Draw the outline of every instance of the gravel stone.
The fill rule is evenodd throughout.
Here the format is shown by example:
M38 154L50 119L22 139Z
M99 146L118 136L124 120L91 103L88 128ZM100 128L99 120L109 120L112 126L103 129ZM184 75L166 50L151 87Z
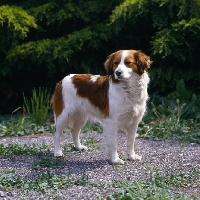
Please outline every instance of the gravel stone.
M4 197L5 195L6 194L2 191L0 191L0 197Z
M0 191L0 197L4 197L15 200L18 199L66 199L75 200L79 199L84 200L96 200L99 196L103 199L117 191L118 189L109 185L111 183L122 181L126 181L131 182L135 180L144 181L151 176L152 172L156 170L158 171L160 175L171 174L178 174L182 173L187 174L195 168L196 170L200 171L200 145L192 143L182 143L175 141L168 140L152 141L153 140L136 139L136 153L143 156L141 162L126 160L126 135L122 133L118 133L118 146L120 157L125 160L125 164L122 166L114 166L109 164L108 158L100 148L96 148L81 152L74 152L68 151L64 156L63 168L40 168L40 171L36 170L32 168L33 163L39 159L38 157L33 155L19 156L14 160L6 158L0 158L0 172L9 168L15 168L18 174L28 179L33 179L42 173L47 171L52 174L61 176L68 175L76 180L86 176L89 182L95 184L100 184L102 181L105 185L99 188L90 185L82 185L74 184L65 189L59 189L53 194L45 194L37 192L33 192L32 194L24 194L23 191L17 190L11 191L11 194ZM0 138L0 143L7 145L11 143L28 144L48 144L50 149L50 153L53 154L53 137L47 133L42 135L18 137L10 137ZM178 192L182 192L188 196L193 195L197 196L200 200L200 180L198 179L192 187L180 188ZM94 133L81 133L81 139L85 139L89 137L93 137L98 140L102 138L102 134ZM71 135L67 135L67 143L71 143L72 141Z

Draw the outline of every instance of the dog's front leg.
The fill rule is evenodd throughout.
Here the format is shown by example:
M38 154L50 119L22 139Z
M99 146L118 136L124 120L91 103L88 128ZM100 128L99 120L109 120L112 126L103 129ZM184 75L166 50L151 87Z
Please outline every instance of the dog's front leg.
M104 130L104 135L106 143L106 151L110 159L111 164L116 165L123 165L124 163L124 161L123 160L119 158L119 156L117 152L117 124L113 124L113 120L112 122L111 120L109 124L108 120L104 126L103 124Z
M129 160L139 160L139 161L141 160L141 156L140 156L136 154L135 153L134 147L135 139L136 134L139 122L136 118L133 122L133 123L127 130L127 155Z

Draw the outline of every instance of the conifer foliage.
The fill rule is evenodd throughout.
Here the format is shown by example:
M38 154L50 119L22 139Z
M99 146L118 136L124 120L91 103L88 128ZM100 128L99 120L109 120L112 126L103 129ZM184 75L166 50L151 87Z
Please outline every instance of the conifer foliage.
M176 0L113 0L109 1L105 0L39 0L41 1L29 0L24 1L18 0L12 1L2 0L0 4L0 56L1 60L0 65L0 97L1 95L0 103L1 111L7 105L13 102L21 103L23 99L22 93L30 93L34 87L54 87L55 83L65 75L71 73L84 73L105 74L103 66L106 56L115 51L121 49L140 49L150 56L154 62L150 71L152 82L151 86L152 90L169 91L173 88L178 80L184 79L186 84L197 88L199 84L200 71L200 67L198 59L199 54L200 32L200 0L194 0L190 1L186 0L174 1Z

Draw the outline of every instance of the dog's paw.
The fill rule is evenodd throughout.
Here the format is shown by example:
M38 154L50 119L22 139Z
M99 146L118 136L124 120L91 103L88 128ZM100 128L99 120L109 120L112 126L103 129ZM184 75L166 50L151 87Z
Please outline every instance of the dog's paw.
M83 150L87 151L88 150L87 146L81 145L76 147L75 148L79 151Z
M128 160L135 161L141 161L142 156L136 155L138 154L134 154L132 155L128 154Z
M63 157L64 155L61 150L57 152L54 152L54 156L57 157Z
M124 165L124 161L122 159L118 158L118 159L112 161L111 159L110 162L112 165Z

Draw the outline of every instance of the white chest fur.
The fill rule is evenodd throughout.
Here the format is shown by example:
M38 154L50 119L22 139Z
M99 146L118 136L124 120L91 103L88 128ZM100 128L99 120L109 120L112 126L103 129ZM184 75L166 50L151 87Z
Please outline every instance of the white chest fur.
M112 118L116 117L118 121L118 125L122 130L122 126L125 130L127 126L133 122L134 118L134 117L138 118L142 117L146 109L146 101L148 100L148 96L147 89L149 81L150 80L147 73L145 73L141 76L135 75L127 82L121 82L118 84L111 84L110 86L109 95L110 117Z

